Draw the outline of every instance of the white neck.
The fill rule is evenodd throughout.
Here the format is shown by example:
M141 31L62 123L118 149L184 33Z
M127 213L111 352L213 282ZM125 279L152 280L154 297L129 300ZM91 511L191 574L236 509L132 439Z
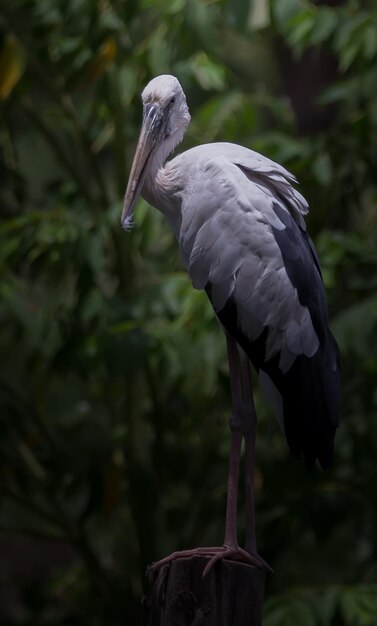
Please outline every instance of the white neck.
M160 144L156 145L148 165L148 169L142 191L142 196L151 204L164 213L166 213L171 201L171 195L174 189L174 181L164 175L164 166L169 155L182 140L187 128L181 127L162 141Z
M156 146L150 160L148 171L146 179L152 182L156 180L157 173L164 165L168 156L172 153L176 146L180 144L183 138L186 129L182 128L176 131L163 140L160 144Z

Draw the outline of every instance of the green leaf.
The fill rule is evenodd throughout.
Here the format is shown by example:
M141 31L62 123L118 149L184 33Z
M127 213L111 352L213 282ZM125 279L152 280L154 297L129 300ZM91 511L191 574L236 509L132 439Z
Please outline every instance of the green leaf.
M374 23L369 25L364 29L363 36L363 49L364 55L367 60L372 60L376 56L377 52L377 27Z
M227 8L229 17L231 22L234 26L239 32L243 32L247 29L249 12L250 12L250 0L229 0Z
M301 17L300 22L292 29L290 33L287 37L289 42L292 47L297 47L298 45L301 52L304 47L304 42L309 41L309 34L313 28L315 21L314 15L310 13L303 13Z
M266 603L264 611L264 626L316 626L316 617L311 604L312 596L312 592L304 592L298 593L292 592L291 594L275 597L270 603Z
M149 65L152 74L157 75L169 72L170 62L170 49L168 33L166 24L162 23L151 34L148 43L148 59Z
M330 184L333 176L333 168L332 163L330 157L328 153L320 153L314 160L312 166L313 172L316 177L318 181L321 185L326 186Z
M192 72L201 87L206 90L217 90L219 91L223 89L225 85L225 70L223 66L215 62L204 52L199 52L188 61Z
M340 602L341 612L347 626L375 626L377 613L377 586L360 585L350 588L346 588L342 594Z
M343 351L352 354L356 354L360 355L367 354L369 350L377 350L377 342L375 334L375 330L377 323L377 297L373 295L363 300L344 309L335 319L333 323L333 327ZM352 593L350 596L352 602Z
M358 41L350 44L342 50L340 57L340 68L343 72L347 70L351 65L356 58L361 49L362 41Z
M327 104L335 102L347 102L351 94L354 94L359 88L359 83L355 79L351 79L343 82L339 82L334 85L332 85L325 90L318 99L319 104Z
M315 604L317 613L318 619L320 626L331 626L337 608L338 602L338 589L330 589L327 591L325 591L319 595Z
M191 126L191 131L195 137L203 141L213 141L217 139L229 140L233 138L239 127L244 130L250 130L254 127L255 119L255 115L254 110L249 100L243 97L237 92L233 91L228 94L216 96L208 100L201 108L197 109L197 114Z
M327 40L337 27L338 21L337 15L336 11L326 8L320 8L316 14L312 30L311 31L310 38L309 40L311 45L317 45Z
M340 54L353 43L356 43L356 40L362 42L362 35L360 38L360 29L367 21L367 16L365 12L361 11L351 16L343 13L342 19L336 32L335 40L334 44L336 49L338 50Z
M297 17L297 14L302 11L302 3L298 0L284 0L283 2L280 0L272 0L271 5L272 14L280 30L286 32L288 24L292 18Z

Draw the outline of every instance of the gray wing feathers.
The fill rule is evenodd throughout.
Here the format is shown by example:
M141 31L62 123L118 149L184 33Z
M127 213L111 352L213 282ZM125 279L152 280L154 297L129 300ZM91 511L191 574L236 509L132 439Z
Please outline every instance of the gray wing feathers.
M256 185L263 190L266 195L274 199L283 201L284 207L289 209L292 216L302 229L306 231L306 225L303 216L308 213L308 205L304 197L295 188L291 186L290 181L295 182L294 177L290 177L274 173L274 171L266 168L255 171L249 166L243 162L238 164L250 181L255 182Z
M207 162L189 196L183 201L180 240L181 255L195 288L204 289L210 282L213 307L219 312L230 297L234 298L237 308L239 327L253 341L267 327L266 360L280 351L279 368L284 372L289 369L297 355L312 356L320 346L308 309L300 304L297 291L291 282L286 271L280 249L273 234L273 229L282 230L286 228L284 213L293 215L294 210L303 219L301 214L307 211L307 205L286 180L294 180L284 169L276 165L272 172L274 185L280 185L281 193L276 195L270 185L271 165L259 161L259 173L269 173L268 180L255 180L245 172L246 164L243 158L241 167L222 157L216 157ZM274 203L279 205L283 212L279 218L273 208ZM292 257L297 253L292 245Z

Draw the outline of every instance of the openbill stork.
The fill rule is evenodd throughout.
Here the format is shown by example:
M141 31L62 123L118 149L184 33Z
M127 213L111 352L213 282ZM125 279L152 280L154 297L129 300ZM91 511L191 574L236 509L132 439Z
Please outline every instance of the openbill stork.
M220 558L234 558L262 567L269 567L257 552L255 537L253 480L254 453L257 418L254 405L250 372L250 361L258 373L262 388L273 405L291 451L297 457L303 456L307 466L312 467L317 459L323 468L330 467L340 411L340 364L338 347L329 329L327 306L317 253L307 233L304 218L308 211L307 200L291 185L297 181L285 168L252 150L230 143L215 143L197 146L166 162L167 157L181 141L191 120L185 96L178 79L170 75L162 75L153 79L142 92L143 122L124 200L121 222L126 231L131 227L134 204L140 194L166 217L179 244L181 256L194 288L206 291L226 336L231 388L232 408L230 420L231 442L229 464L224 546L179 551L156 564L160 565L180 556L203 554L212 556L207 569ZM245 441L246 513L246 549L238 546L236 527L238 483L242 437Z

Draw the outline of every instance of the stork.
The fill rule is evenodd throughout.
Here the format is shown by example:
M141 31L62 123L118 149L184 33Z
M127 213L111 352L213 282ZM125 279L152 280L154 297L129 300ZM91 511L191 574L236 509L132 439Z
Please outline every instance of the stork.
M231 435L224 544L218 547L199 548L174 553L156 564L160 565L178 557L199 554L211 556L206 571L219 559L228 558L247 562L255 566L270 568L256 550L253 479L255 441L257 420L253 397L250 362L259 375L262 390L273 406L292 454L303 458L310 469L317 460L325 470L331 464L335 434L340 414L340 363L338 347L328 325L328 312L318 256L306 229L304 218L308 211L307 200L292 186L297 180L282 166L250 149L230 143L214 143L197 146L167 161L167 157L182 140L191 119L182 87L175 76L163 75L153 79L142 92L143 122L125 194L121 222L126 231L131 227L134 206L139 194L166 217L178 242L183 263L195 288L206 292L226 336L232 407L229 423ZM245 442L246 518L246 544L244 549L239 546L237 538L237 497L242 438Z

